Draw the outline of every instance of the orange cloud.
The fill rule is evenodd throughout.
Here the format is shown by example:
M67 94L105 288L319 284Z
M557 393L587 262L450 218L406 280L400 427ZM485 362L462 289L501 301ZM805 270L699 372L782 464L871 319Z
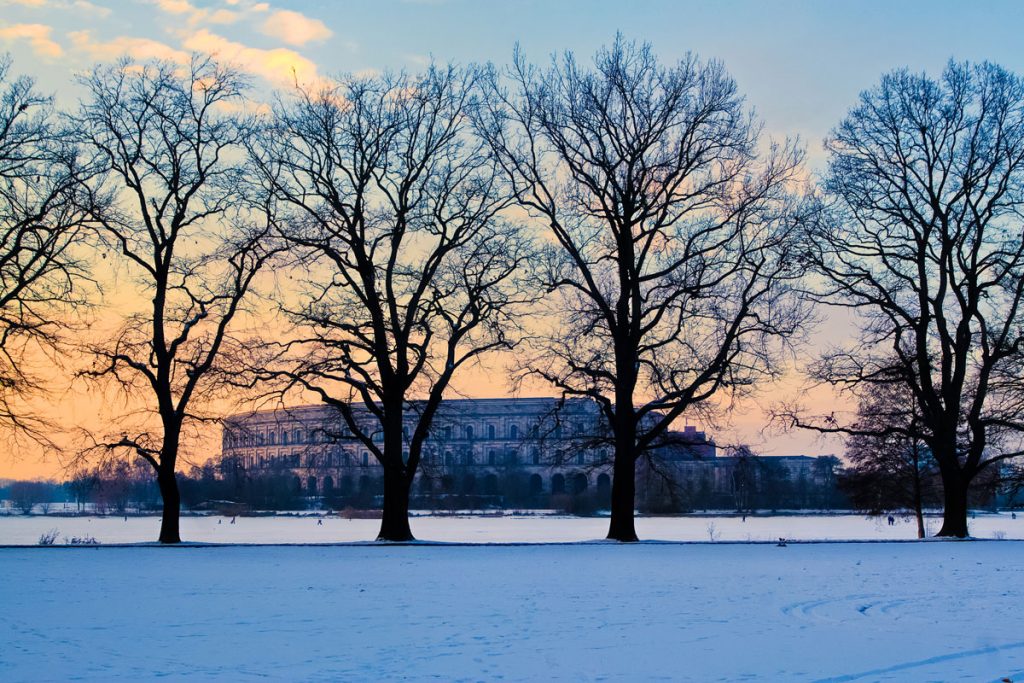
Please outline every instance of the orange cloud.
M235 11L224 9L213 10L197 7L187 0L153 0L157 7L167 13L177 15L187 15L187 23L193 26L200 23L217 24L228 24L233 23L239 19L239 14Z
M110 61L126 55L138 60L159 59L182 63L187 63L190 58L189 54L165 44L151 39L121 36L109 41L98 41L93 38L92 32L83 30L69 33L73 48L89 56L94 61Z
M266 35L277 38L290 45L301 46L307 43L325 40L331 36L332 32L322 21L307 17L300 13L288 10L279 10L272 13L261 26L261 31Z
M50 38L52 27L41 24L16 24L0 28L0 40L8 41L25 40L29 42L34 53L44 58L57 58L63 54L63 49L59 44Z
M41 8L46 7L53 10L64 10L75 9L84 11L103 17L107 16L112 12L109 8L98 6L88 0L5 0L0 0L0 5L7 4L15 4L33 8Z
M230 62L279 86L290 86L297 80L303 83L313 82L317 77L317 67L313 62L293 50L285 48L263 49L250 47L215 34L205 29L201 29L184 40L183 47L192 51L208 54Z

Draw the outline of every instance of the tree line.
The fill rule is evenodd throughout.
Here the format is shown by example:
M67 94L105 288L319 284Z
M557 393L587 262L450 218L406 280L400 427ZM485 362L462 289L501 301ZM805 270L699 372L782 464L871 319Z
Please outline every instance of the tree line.
M773 411L781 425L849 436L851 452L927 455L939 474L944 512L941 536L966 537L968 491L977 478L1019 457L1024 426L1024 222L1024 80L997 65L950 62L937 78L898 68L865 91L824 141L829 160L820 181L810 179L799 140L769 140L722 63L689 54L667 65L647 46L618 37L585 63L569 52L540 66L517 50L508 66L434 64L421 73L345 76L297 86L261 107L246 73L199 54L187 64L125 61L97 66L78 78L84 94L76 108L59 112L29 79L13 77L9 59L0 64L0 420L19 434L47 441L52 427L24 401L45 388L49 357L89 358L74 374L142 405L105 433L93 433L90 454L131 453L151 468L164 506L160 542L179 543L181 445L194 427L216 420L216 401L240 394L278 400L304 392L338 409L349 432L384 468L381 540L409 541L409 494L436 414L460 372L497 352L515 357L514 380L546 382L564 397L592 399L603 413L613 465L608 539L633 542L638 463L685 413L711 417L779 377L817 325L839 310L852 309L856 329L808 363L808 377L849 394L860 406L854 419L822 414L795 401ZM117 320L113 331L96 334L75 326L76 312ZM362 403L373 419L356 421L352 404ZM272 306L279 330L262 320Z

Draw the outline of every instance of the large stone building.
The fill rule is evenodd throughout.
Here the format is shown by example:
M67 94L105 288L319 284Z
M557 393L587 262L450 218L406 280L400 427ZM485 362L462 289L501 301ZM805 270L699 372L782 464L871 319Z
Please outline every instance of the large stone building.
M611 448L598 406L590 401L547 398L445 400L425 445L423 459L413 490L413 505L502 505L547 507L586 497L592 505L605 505L611 490ZM340 413L324 404L235 415L225 420L221 462L251 475L286 472L306 496L334 499L341 504L375 505L382 489L383 470L371 453L347 428ZM658 467L641 467L638 476L641 505L646 500L651 508L666 507L661 501L666 498L677 507L692 508L698 498L675 495L680 491L711 491L707 498L729 508L745 481L736 479L736 458L718 458L715 443L693 426L669 434L651 455ZM365 422L356 409L357 422L369 433L374 422L367 414ZM798 470L801 462L772 458ZM414 428L412 415L406 433ZM665 472L675 479L666 483Z

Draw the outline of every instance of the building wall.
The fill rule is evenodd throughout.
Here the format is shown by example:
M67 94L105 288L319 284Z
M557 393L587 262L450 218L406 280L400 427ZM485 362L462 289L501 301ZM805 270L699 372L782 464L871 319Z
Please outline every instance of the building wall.
M558 493L571 484L585 489L610 481L610 448L587 446L598 427L597 407L587 402L573 402L559 409L557 400L546 398L521 399L472 399L447 401L426 442L414 493L432 486L452 488L455 493L466 487L470 475L480 482L478 493L495 488L485 484L513 470L526 474L533 493ZM384 471L365 444L351 435L339 413L326 406L316 405L233 416L226 420L222 442L222 458L253 472L284 468L292 471L307 495L323 494L325 481L338 488L344 480L358 489L359 483L379 479ZM406 434L415 428L415 416L407 417ZM367 433L375 422L371 419L365 420Z
M551 495L589 493L607 497L611 481L611 446L601 440L602 424L596 404L580 400L561 405L553 398L446 400L429 436L412 493L416 495L463 495L508 497L544 505ZM718 457L714 442L692 426L673 433L652 454L653 466L642 457L637 476L639 506L652 510L679 510L709 508L747 508L762 502L771 507L805 507L824 500L834 481L835 458L792 456L750 458ZM314 405L233 416L225 421L221 460L252 474L284 471L294 478L296 488L309 497L333 492L380 494L383 470L368 448L349 433L340 414L325 405ZM357 420L368 432L373 419L361 420L357 411ZM406 434L415 428L415 415L407 419Z

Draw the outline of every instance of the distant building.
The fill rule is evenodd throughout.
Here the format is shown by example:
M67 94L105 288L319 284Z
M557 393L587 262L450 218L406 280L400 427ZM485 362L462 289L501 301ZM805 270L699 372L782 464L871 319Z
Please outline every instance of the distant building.
M561 401L554 398L506 398L445 400L424 446L423 458L412 492L414 505L473 507L496 505L523 507L571 506L585 500L590 508L607 506L610 497L612 448L601 412L595 402L579 399ZM295 489L310 497L322 497L334 505L377 505L382 489L383 469L367 448L352 435L339 411L324 404L233 415L224 424L221 465L248 476L285 472L293 478ZM681 509L693 509L694 505L681 501L680 491L708 491L704 498L688 494L690 501L716 500L725 508L733 508L737 490L736 458L718 458L715 443L702 432L691 426L666 434L637 469L640 506L655 509L666 507L662 497ZM814 458L772 458L795 478L814 479ZM376 422L362 409L368 433ZM414 428L415 415L409 415L406 435ZM666 473L676 480L666 484ZM363 423L357 406L356 421Z

